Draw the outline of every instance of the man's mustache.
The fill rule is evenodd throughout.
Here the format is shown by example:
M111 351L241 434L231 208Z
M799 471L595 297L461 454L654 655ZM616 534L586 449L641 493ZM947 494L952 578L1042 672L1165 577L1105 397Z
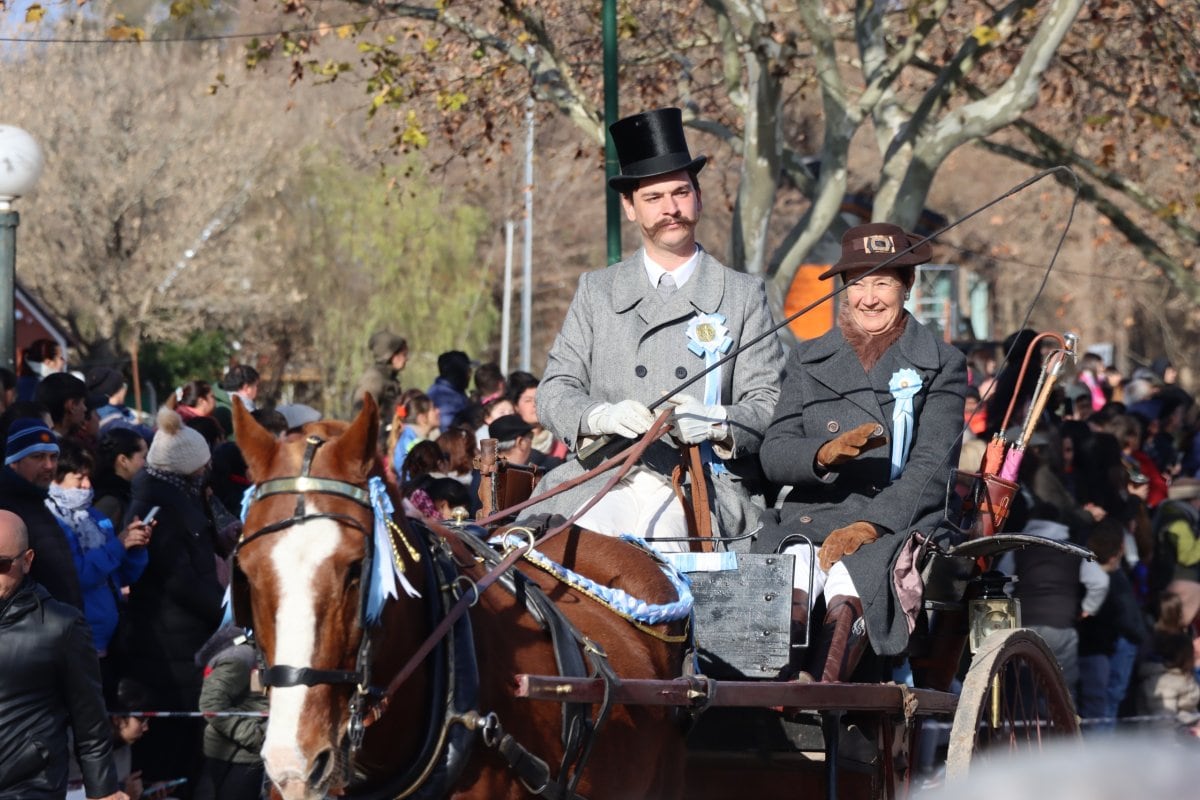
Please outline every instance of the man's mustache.
M680 215L681 216L665 219L655 224L651 230L653 234L668 226L674 224L682 224L690 227L694 227L696 223L696 219Z

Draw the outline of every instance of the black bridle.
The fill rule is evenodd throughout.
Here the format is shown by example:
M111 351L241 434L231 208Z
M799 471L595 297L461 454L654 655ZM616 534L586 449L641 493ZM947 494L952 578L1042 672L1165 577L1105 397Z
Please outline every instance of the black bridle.
M375 556L372 523L365 524L351 515L310 509L306 497L310 494L324 494L348 499L374 514L370 493L367 488L340 480L310 476L313 459L325 440L316 435L309 435L305 441L306 446L299 476L272 479L257 486L250 500L251 504L267 497L281 495L296 495L296 502L292 516L266 525L239 539L232 556L234 579L245 583L244 593L248 593L248 580L237 564L238 553L246 545L260 538L314 520L327 519L352 528L364 535L364 545L358 606L358 618L362 633L354 670L332 670L276 664L262 671L262 682L265 687L284 687L328 685L348 685L356 687L350 703L349 742L352 753L360 747L365 727L366 701L371 692L369 678L371 638L367 617L367 586ZM235 616L240 623L249 621L249 609L238 608L237 591L231 593Z

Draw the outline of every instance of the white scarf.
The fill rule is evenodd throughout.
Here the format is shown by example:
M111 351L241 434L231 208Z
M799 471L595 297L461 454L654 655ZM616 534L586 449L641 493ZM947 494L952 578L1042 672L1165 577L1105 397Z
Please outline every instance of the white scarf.
M83 550L87 551L102 547L107 541L106 534L90 513L93 497L93 490L80 488L70 489L63 488L55 484L51 484L46 504L55 517L75 533Z

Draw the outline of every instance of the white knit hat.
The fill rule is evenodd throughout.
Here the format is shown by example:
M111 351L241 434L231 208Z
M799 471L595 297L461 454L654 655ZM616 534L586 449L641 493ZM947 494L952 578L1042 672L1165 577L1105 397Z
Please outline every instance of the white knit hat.
M206 465L211 459L211 453L206 440L201 433L185 425L179 414L165 405L158 413L157 420L158 426L147 455L147 465L159 470L184 475L190 475Z

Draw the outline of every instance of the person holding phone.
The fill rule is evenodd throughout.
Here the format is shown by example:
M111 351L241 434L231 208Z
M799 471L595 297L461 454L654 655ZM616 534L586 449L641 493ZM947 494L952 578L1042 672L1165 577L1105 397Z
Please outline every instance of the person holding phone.
M83 594L84 611L92 630L93 640L100 660L106 699L114 696L119 675L117 661L110 652L123 610L122 589L137 581L148 564L147 545L151 537L151 524L135 518L118 533L106 516L94 507L91 479L94 459L78 442L65 438L61 443L55 478L49 488L46 505L57 520L69 543Z
M148 451L146 465L134 478L126 522L146 518L154 507L161 507L153 519L153 534L148 544L149 562L141 578L131 588L129 603L130 647L125 660L126 674L146 685L156 710L193 711L197 710L203 674L193 661L195 653L221 624L223 588L217 577L214 543L215 532L204 497L211 454L202 434L184 425L178 413L166 407L158 414L158 429ZM146 784L186 777L189 782L172 790L175 797L189 798L200 768L200 720L178 720L156 727L134 746L134 767L142 769Z

